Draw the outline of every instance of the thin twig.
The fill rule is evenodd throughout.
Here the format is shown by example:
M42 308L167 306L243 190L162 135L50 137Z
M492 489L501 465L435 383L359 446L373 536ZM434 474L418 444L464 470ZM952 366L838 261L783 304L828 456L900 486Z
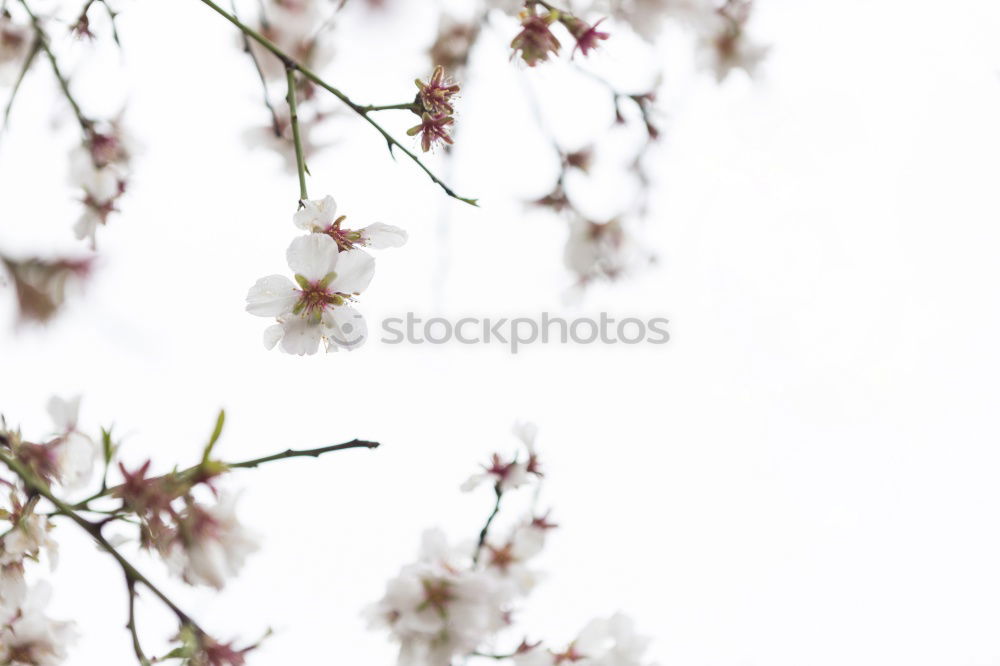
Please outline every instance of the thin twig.
M347 442L310 449L292 449L262 457L243 461L229 463L221 462L222 468L235 469L254 468L262 464L274 461L298 457L318 457L326 453L343 450L357 448L375 449L381 445L377 442L355 439ZM79 511L90 511L89 503L114 493L120 486L113 487L104 489L74 504L72 508ZM181 479L193 477L202 472L202 465L198 464L174 473Z
M15 99L22 83L41 48L41 41L36 35L36 37L26 58L11 91L9 99L4 111L1 131L6 130Z
M276 138L281 138L282 134L281 125L276 110L271 102L265 75L258 59L252 48L250 41L247 35L241 32L242 41L244 50L252 61L262 87L263 97L263 101L271 116L272 122L272 130ZM235 0L231 4L233 15L238 17L235 4Z
M130 632L132 639L133 649L138 660L141 666L148 666L152 663L146 656L141 646L136 624L135 603L137 593L135 586L136 581L131 578L126 574L126 584L128 592L128 619L127 628Z
M46 55L63 95L69 103L84 134L85 138L89 139L93 130L93 122L85 116L70 90L68 81L62 72L57 59L50 46L48 36L38 18L32 11L26 0L18 0L29 17L40 47Z
M381 445L376 442L355 439L345 443L311 449L299 450L288 449L282 452L263 457L235 463L226 463L226 467L234 469L256 468L259 464L296 457L318 457L326 453L336 451L355 448L375 449Z
M286 100L289 108L290 122L293 138L300 191L299 195L300 207L308 198L306 176L307 169L304 156L297 110L295 70L286 64L287 92Z
M476 548L473 557L473 564L478 564L479 559L487 538L489 530L494 520L499 513L503 492L499 482L494 487L496 499L495 504L486 522L480 532Z
M395 147L405 154L423 170L427 176L449 196L474 206L479 205L475 199L460 196L430 170L420 158L402 144L370 116L365 106L355 103L344 93L328 83L306 67L296 61L272 42L255 30L244 24L237 18L227 12L212 0L201 0L202 3L208 6L235 26L251 39L255 41L278 58L286 68L297 70L306 78L332 94L375 128L386 142L391 155Z

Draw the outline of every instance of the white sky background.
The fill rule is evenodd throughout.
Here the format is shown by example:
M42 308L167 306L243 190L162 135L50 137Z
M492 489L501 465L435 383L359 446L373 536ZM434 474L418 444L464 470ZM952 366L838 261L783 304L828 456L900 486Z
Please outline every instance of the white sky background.
M217 636L255 639L269 624L278 630L250 663L392 663L393 651L382 634L365 632L359 610L382 593L384 581L414 555L422 529L440 524L456 539L473 537L490 509L490 492L462 496L457 486L491 451L515 445L508 428L517 419L535 420L550 477L545 492L561 526L540 566L549 574L521 615L528 635L563 643L591 617L626 610L655 641L650 654L661 663L687 666L982 665L1000 662L1000 426L997 422L998 337L996 156L1000 153L1000 7L993 3L761 1L752 31L774 47L759 83L736 77L721 87L691 71L690 44L673 40L654 55L623 39L590 65L607 72L653 56L669 62L654 214L644 230L659 266L629 282L596 289L578 306L563 303L562 223L522 209L514 199L546 193L555 174L497 37L480 53L481 75L463 97L455 189L483 200L480 211L449 201L406 160L393 165L374 131L345 115L337 144L312 161L311 194L334 194L350 221L397 223L412 234L405 249L378 252L376 278L360 305L371 323L411 309L429 316L583 314L666 316L671 320L668 346L535 346L514 357L502 346L367 346L357 353L300 358L263 350L259 337L267 322L243 313L243 295L258 276L284 271L297 185L271 154L244 150L241 131L263 120L256 82L227 24L195 0L129 4L121 18L131 129L146 145L123 214L100 232L101 268L86 294L50 329L6 330L0 343L2 412L31 436L49 431L43 405L50 394L84 393L83 425L115 424L131 463L152 456L161 469L194 461L221 406L229 415L218 453L231 460L362 437L384 442L378 452L347 452L233 475L226 487L243 488L241 515L265 537L264 547L221 597L176 585L149 557L138 560ZM64 156L74 129L49 130L58 107L48 72L39 69L26 86L0 151L0 244L6 252L78 248L69 232L78 207L64 181ZM396 19L350 13L329 78L363 102L390 103L410 97L431 26L415 1L396 0ZM70 666L134 663L125 625L125 593L119 572L66 524L52 614L77 620L81 636ZM607 100L600 91L555 65L528 72L570 145L607 121ZM75 80L85 105L97 114L113 112L119 100L117 55L80 69ZM171 626L154 600L146 600L139 618L151 652ZM615 183L587 199L598 216L626 191ZM0 291L0 320L13 321L13 295Z

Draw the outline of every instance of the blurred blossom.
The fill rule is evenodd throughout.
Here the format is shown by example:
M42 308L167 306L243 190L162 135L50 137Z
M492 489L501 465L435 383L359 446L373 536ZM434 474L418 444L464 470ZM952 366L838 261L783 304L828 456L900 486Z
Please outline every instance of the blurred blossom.
M219 589L223 588L228 577L237 575L242 568L248 556L259 548L258 538L239 522L235 511L236 497L224 494L214 506L206 507L191 501L179 516L173 536L166 547L165 558L172 571L192 585L203 585Z
M48 260L37 258L18 260L0 255L0 261L6 269L14 288L18 303L19 314L22 321L33 321L44 323L50 320L64 304L68 288L74 285L81 285L90 274L92 259L71 259L67 258Z
M24 599L12 600L0 599L0 663L15 666L58 666L67 656L67 649L77 636L71 622L53 620L43 613L51 594L51 588L46 584L38 584L28 589Z

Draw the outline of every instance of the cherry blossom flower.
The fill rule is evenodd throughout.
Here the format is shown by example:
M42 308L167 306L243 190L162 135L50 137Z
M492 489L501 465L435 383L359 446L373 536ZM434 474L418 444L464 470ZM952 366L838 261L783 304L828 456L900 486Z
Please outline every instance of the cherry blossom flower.
M543 15L536 14L534 9L521 12L521 32L511 41L511 47L516 55L520 50L520 57L528 66L533 67L539 63L548 60L550 54L557 54L561 45L550 29L551 24L555 22L557 15L551 12Z
M494 577L482 571L471 571L469 560L448 547L446 539L439 530L430 530L424 533L419 560L402 568L399 575L389 581L384 597L366 611L371 627L388 629L392 639L400 645L398 664L402 666L448 666L456 656L469 654L507 624L507 591Z
M32 39L32 31L30 25L17 23L6 10L1 10L0 15L0 84L10 83L22 66L23 61L31 47Z
M67 648L77 637L71 622L52 620L43 613L51 594L51 588L46 584L40 583L29 589L25 598L14 606L9 606L6 599L0 600L0 664L8 664L12 666L58 666L67 656Z
M97 444L88 436L80 432L77 427L80 399L80 395L67 400L54 396L48 402L47 408L59 434L50 444L55 450L57 462L56 476L63 487L69 490L77 489L83 486L90 480L98 453Z
M437 144L441 143L451 145L454 141L448 132L448 127L454 123L454 117L442 113L432 114L425 112L421 114L421 123L407 130L409 136L421 135L421 148L425 153Z
M745 30L746 12L737 8L730 11L735 13L722 12L713 30L706 31L699 37L698 48L698 56L701 67L711 72L720 84L735 70L743 70L749 76L753 77L770 49L754 42L748 36ZM739 7L750 7L748 3Z
M429 49L430 61L436 66L441 66L450 71L465 67L468 62L470 51L479 33L479 28L477 24L457 20L445 14L441 18L436 40Z
M287 252L287 262L294 273L298 289L286 276L272 275L259 279L248 292L246 310L252 314L265 317L275 317L278 323L268 328L264 335L264 345L270 349L280 342L284 352L301 355L316 353L320 342L325 341L329 352L339 347L350 349L363 343L368 334L362 315L348 304L369 285L374 272L374 259L359 248L340 252L336 242L327 235L314 233L294 239Z
M258 539L238 521L235 510L236 497L225 493L213 507L207 508L192 501L179 517L175 533L166 550L165 558L172 571L191 585L204 585L219 589L224 587L227 577L237 575L242 568L248 555L259 549Z
M649 644L649 639L639 635L635 632L633 620L623 614L618 613L609 618L600 618L590 621L573 641L563 649L558 651L538 645L517 653L513 658L515 666L555 666L569 662L583 666L643 666L643 656Z
M576 275L579 283L584 284L596 279L615 279L637 266L645 256L619 219L601 223L578 219L571 222L569 235L564 252L565 265Z
M74 227L76 238L87 239L94 245L97 228L106 224L110 214L116 211L118 200L126 192L130 170L130 163L134 149L119 120L114 120L104 129L92 131L82 145L77 148L70 157L70 182L83 190L84 211Z
M333 197L327 196L322 199L304 201L302 206L296 213L293 220L297 227L311 232L326 234L336 242L340 251L346 251L359 246L380 249L403 246L408 238L407 232L397 227L382 223L374 223L357 230L342 228L342 223L346 216L337 216L337 206Z
M443 67L439 65L435 67L429 82L425 83L418 78L415 83L418 88L417 97L424 109L431 114L445 114L449 115L454 113L454 108L450 99L460 91L460 86L446 79Z
M609 33L596 30L598 26L604 19L599 20L592 26L585 22L575 17L571 16L560 21L564 24L576 41L576 45L574 51L578 50L586 57L589 51L597 48L601 40L606 40L610 37Z
M17 299L19 316L22 321L34 321L40 323L45 323L55 316L65 303L68 288L82 284L89 275L92 267L92 260L72 258L44 259L39 258L17 259L0 256L0 262L6 269L12 280Z
M489 463L482 466L483 471L470 476L462 485L461 489L466 492L471 491L486 482L495 487L501 492L518 488L528 483L533 479L542 477L542 473L535 446L535 439L537 435L537 427L530 423L519 423L514 426L514 433L521 441L528 453L527 460L522 462L516 455L511 458L502 456L498 453L493 454Z
M19 575L19 571L13 567L7 570L8 565L19 565L26 559L37 560L42 552L46 553L50 565L54 568L58 561L58 544L48 535L53 526L45 517L34 513L23 515L24 508L16 504L9 519L13 526L0 539L0 566L5 567L5 575Z

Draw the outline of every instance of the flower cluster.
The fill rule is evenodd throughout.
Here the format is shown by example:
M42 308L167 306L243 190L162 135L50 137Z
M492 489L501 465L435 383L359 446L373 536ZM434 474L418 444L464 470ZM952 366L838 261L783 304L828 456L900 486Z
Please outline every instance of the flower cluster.
M0 596L0 663L15 666L58 666L67 656L67 649L76 637L72 622L53 620L43 612L51 595L51 589L45 582L29 587L11 588L3 587Z
M557 651L525 639L513 650L494 654L490 649L502 631L514 628L517 611L541 577L531 564L544 547L549 532L557 526L544 515L539 516L531 506L526 516L512 523L499 539L493 526L504 497L521 487L538 484L543 477L535 445L536 429L529 423L514 427L524 449L524 458L494 454L489 464L462 485L467 492L488 481L493 487L497 502L477 540L450 547L443 532L433 529L425 532L417 561L404 566L387 584L384 596L364 612L372 628L386 630L399 648L399 666L446 666L472 657L511 661L514 666L555 666L564 662L586 660L588 666L641 666L647 641L634 633L631 622L623 615L592 621L568 647Z
M767 48L752 41L745 31L751 15L753 0L685 0L599 0L601 4L607 4L612 14L626 23L639 35L650 42L658 37L663 20L668 19L679 23L693 32L697 40L699 61L702 68L712 73L719 82L727 78L732 71L740 69L753 76L767 52Z
M264 331L264 344L270 350L279 343L283 351L296 355L316 354L322 341L327 351L350 350L363 344L368 335L364 317L350 305L368 286L374 274L375 261L362 247L377 249L402 246L407 240L406 232L390 225L377 223L355 230L343 227L344 216L338 216L335 200L328 195L325 199L302 201L302 208L293 216L296 226L310 232L293 240L285 254L295 282L282 275L272 275L259 279L248 291L246 310L253 315L276 318L276 323Z
M194 473L182 474L172 473L161 476L147 477L152 462L146 462L131 472L120 462L119 467L124 480L110 495L122 501L122 510L134 514L140 525L139 543L145 548L158 552L174 573L190 584L222 589L228 577L237 575L244 564L247 556L258 549L257 538L239 523L235 511L235 496L223 493L214 505L205 505L194 497L195 488L201 484L211 487L211 481L225 469L205 462Z
M418 90L412 110L420 116L422 122L406 131L409 136L421 135L421 149L427 153L437 142L450 145L454 142L447 129L454 123L454 108L451 99L460 91L460 86L447 78L442 65L437 65L427 83L419 79L415 81Z
M99 127L93 124L87 126L82 144L70 155L70 182L81 189L84 211L74 227L74 231L78 239L88 239L94 246L97 228L107 224L110 215L118 210L118 202L126 191L130 174L130 165L135 149L133 143L124 131L120 118Z
M25 577L26 567L45 555L52 569L58 564L58 546L51 536L53 524L38 508L38 497L15 484L0 479L9 490L6 507L0 509L0 516L8 525L0 535L0 663L30 666L54 666L66 657L66 649L75 635L70 622L52 620L44 612L51 590L44 581L29 587ZM77 424L79 398L67 400L54 397L48 402L48 411L55 425L54 435L39 444L24 440L19 431L8 430L4 423L0 436L0 450L46 483L55 484L68 491L81 488L90 479L97 457L97 445L91 438L79 431Z
M99 545L99 551L112 556L123 572L130 600L128 625L137 657L141 665L179 658L189 666L244 666L245 656L256 644L240 648L212 637L133 565L123 547L134 542L166 563L170 571L192 585L221 589L242 567L247 556L258 548L258 539L236 519L234 494L218 491L219 480L233 469L255 467L265 462L299 456L315 457L330 451L351 448L376 448L378 443L359 440L305 451L292 450L243 462L224 463L211 456L225 422L221 412L198 465L151 476L149 461L131 470L118 460L119 445L112 440L110 430L102 430L100 444L81 430L78 419L80 399L51 398L47 407L55 426L53 435L40 441L29 441L0 418L0 485L5 489L6 501L0 508L0 519L6 526L0 530L0 664L7 666L57 666L67 655L67 648L74 637L72 623L52 620L43 613L49 593L46 583L27 584L26 569L44 558L55 568L59 547L51 535L59 519L79 527ZM146 587L176 616L179 626L174 649L162 657L148 658L142 650L134 616L138 585ZM131 529L138 525L137 539L129 539L127 533L107 534L107 528ZM104 463L98 490L92 482L98 463ZM66 498L88 486L93 490L81 500ZM108 477L119 469L122 479L115 485Z
M585 56L599 46L599 42L609 38L611 34L597 30L598 25L605 19L600 19L592 25L570 12L557 9L548 4L531 0L527 0L519 16L522 30L512 39L511 46L515 56L519 54L521 58L530 68L549 59L550 55L557 55L561 47L561 43L550 28L557 22L564 27L575 42L574 53L578 50Z

